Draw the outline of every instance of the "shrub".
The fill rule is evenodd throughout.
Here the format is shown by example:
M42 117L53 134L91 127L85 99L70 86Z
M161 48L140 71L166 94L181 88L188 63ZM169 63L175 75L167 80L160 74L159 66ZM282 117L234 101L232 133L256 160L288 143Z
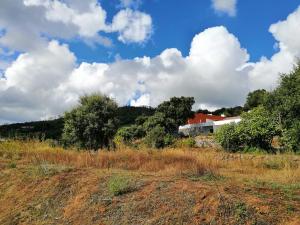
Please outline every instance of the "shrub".
M126 144L130 144L133 141L137 139L142 138L144 135L145 137L145 132L142 126L135 125L131 125L131 126L121 128L117 131L116 136L120 137L121 141Z
M149 131L148 131L144 141L147 146L153 148L163 148L165 145L165 141L164 139L166 134L164 128L161 127L161 126L157 126L155 127Z
M108 184L108 188L110 193L115 196L121 195L129 192L133 189L132 187L130 178L126 176L116 175L114 175L109 179Z
M184 147L182 148L186 147L191 148L196 147L196 142L194 138L192 137L188 137L190 138L183 138L178 140L176 144L177 147Z
M218 129L215 135L215 139L224 149L229 150L234 152L239 150L239 149L241 145L241 141L239 135L237 134L236 127L237 125L233 123L231 124L227 124L223 126Z
M220 145L227 150L236 151L244 147L251 147L263 149L268 150L272 150L271 144L274 137L279 134L276 122L268 114L267 110L261 106L253 109L252 111L242 114L242 121L238 124L231 124L225 125L219 129L216 133L215 138Z

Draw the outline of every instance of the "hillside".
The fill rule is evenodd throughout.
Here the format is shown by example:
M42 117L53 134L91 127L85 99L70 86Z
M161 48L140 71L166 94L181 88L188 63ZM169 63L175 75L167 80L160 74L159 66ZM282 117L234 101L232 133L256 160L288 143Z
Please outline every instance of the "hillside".
M71 150L67 151L57 148L51 148L46 143L28 142L0 142L0 224L6 225L13 224L143 224L252 224L267 225L271 224L296 225L300 223L300 156L292 155L247 155L231 154L211 149L172 149L159 151L145 150L136 151L125 149L109 152L102 151L97 153L81 152Z

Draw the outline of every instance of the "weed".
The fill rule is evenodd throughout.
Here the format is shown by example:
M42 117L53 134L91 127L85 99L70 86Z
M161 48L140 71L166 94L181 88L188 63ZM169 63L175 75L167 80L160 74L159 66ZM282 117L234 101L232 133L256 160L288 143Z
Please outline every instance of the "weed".
M134 190L133 183L132 181L128 176L114 175L109 179L108 184L108 188L110 193L115 196L121 195L132 191Z
M241 222L246 222L248 217L249 217L249 213L247 207L247 205L243 202L239 202L235 204L235 215L238 221Z
M8 165L9 168L13 168L12 169L17 167L17 164L16 163L12 161L12 163L11 161Z

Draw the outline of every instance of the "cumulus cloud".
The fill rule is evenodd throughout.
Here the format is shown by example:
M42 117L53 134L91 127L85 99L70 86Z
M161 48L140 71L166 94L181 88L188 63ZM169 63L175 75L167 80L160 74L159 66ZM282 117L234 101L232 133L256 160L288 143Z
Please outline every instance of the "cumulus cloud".
M47 38L60 38L64 39L79 38L89 43L93 42L102 44L108 46L112 44L107 37L103 37L106 33L115 32L119 32L121 42L128 42L132 43L145 41L151 33L152 27L152 23L151 16L143 12L135 10L122 10L115 15L116 19L115 25L111 24L107 21L107 14L100 4L97 0L88 0L84 1L74 0L13 0L2 0L0 4L0 30L5 31L0 33L0 45L4 46L13 50L20 51L28 51L42 47L47 45ZM127 21L122 26L117 18ZM138 28L141 30L139 34Z
M300 56L300 39L298 38L300 35L300 6L295 12L294 12L289 15L286 20L271 25L269 30L277 41L276 45L279 47L279 51L275 54L269 59L264 57L258 62L253 65L253 71L252 69L249 74L250 84L251 91L258 88L264 88L267 90L271 90L275 88L278 84L280 74L284 73L288 73L293 67L297 60Z
M214 10L218 13L225 13L229 15L230 16L235 16L236 14L236 10L237 0L212 0L212 6Z
M76 58L67 46L56 41L50 41L38 48L22 54L3 72L4 78L0 78L0 121L17 121L34 120L58 115L75 105L80 95L95 92L101 92L115 99L121 106L129 103L134 106L145 105L155 106L161 102L173 96L194 96L196 101L195 108L203 107L214 108L218 107L239 105L243 104L248 91L260 88L270 89L275 87L280 73L290 72L295 58L300 55L299 39L289 37L286 33L297 35L300 31L299 8L285 20L272 25L270 31L278 43L279 49L270 59L263 57L259 62L253 63L249 62L249 56L246 49L242 48L238 39L223 26L215 27L204 30L193 38L188 56L183 56L179 50L174 48L164 50L162 53L152 58L145 56L129 60L121 59L111 63L86 63L76 64Z
M162 101L174 96L195 96L197 104L205 104L209 106L230 105L242 102L247 92L247 78L242 71L237 69L247 62L249 56L245 50L241 48L238 40L223 27L214 27L206 30L195 36L192 42L189 56L183 57L180 51L176 49L167 49L154 58L144 57L131 60L120 60L110 64L98 63L82 63L76 67L76 59L66 45L60 44L56 41L51 41L48 46L33 52L21 54L17 59L4 73L5 77L1 79L0 85L1 95L0 99L2 120L29 120L50 117L59 114L75 105L79 95L99 91L116 99L121 106L130 102L133 106L146 105L156 106Z
M152 32L152 20L150 16L144 13L138 11L134 11L130 9L127 8L118 12L114 17L113 20L111 27L111 30L119 32L119 36L118 39L123 42L125 43L138 42L140 43L146 41L150 36Z

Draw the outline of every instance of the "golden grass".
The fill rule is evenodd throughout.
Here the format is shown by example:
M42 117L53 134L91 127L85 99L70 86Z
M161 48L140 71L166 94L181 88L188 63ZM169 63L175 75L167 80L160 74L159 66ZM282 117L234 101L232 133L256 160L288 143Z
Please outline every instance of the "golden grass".
M207 172L218 174L236 180L257 180L269 182L290 183L300 183L300 156L292 154L264 155L242 154L232 154L215 149L196 149L182 148L158 150L145 149L141 150L133 150L125 147L115 151L108 151L104 150L96 152L85 151L67 150L57 147L50 147L47 143L43 143L32 141L25 142L17 141L7 141L5 142L0 142L0 156L12 159L20 159L26 162L35 163L42 162L72 166L76 168L84 168L117 169L148 172L153 172L166 175L171 174L179 174L202 175Z

